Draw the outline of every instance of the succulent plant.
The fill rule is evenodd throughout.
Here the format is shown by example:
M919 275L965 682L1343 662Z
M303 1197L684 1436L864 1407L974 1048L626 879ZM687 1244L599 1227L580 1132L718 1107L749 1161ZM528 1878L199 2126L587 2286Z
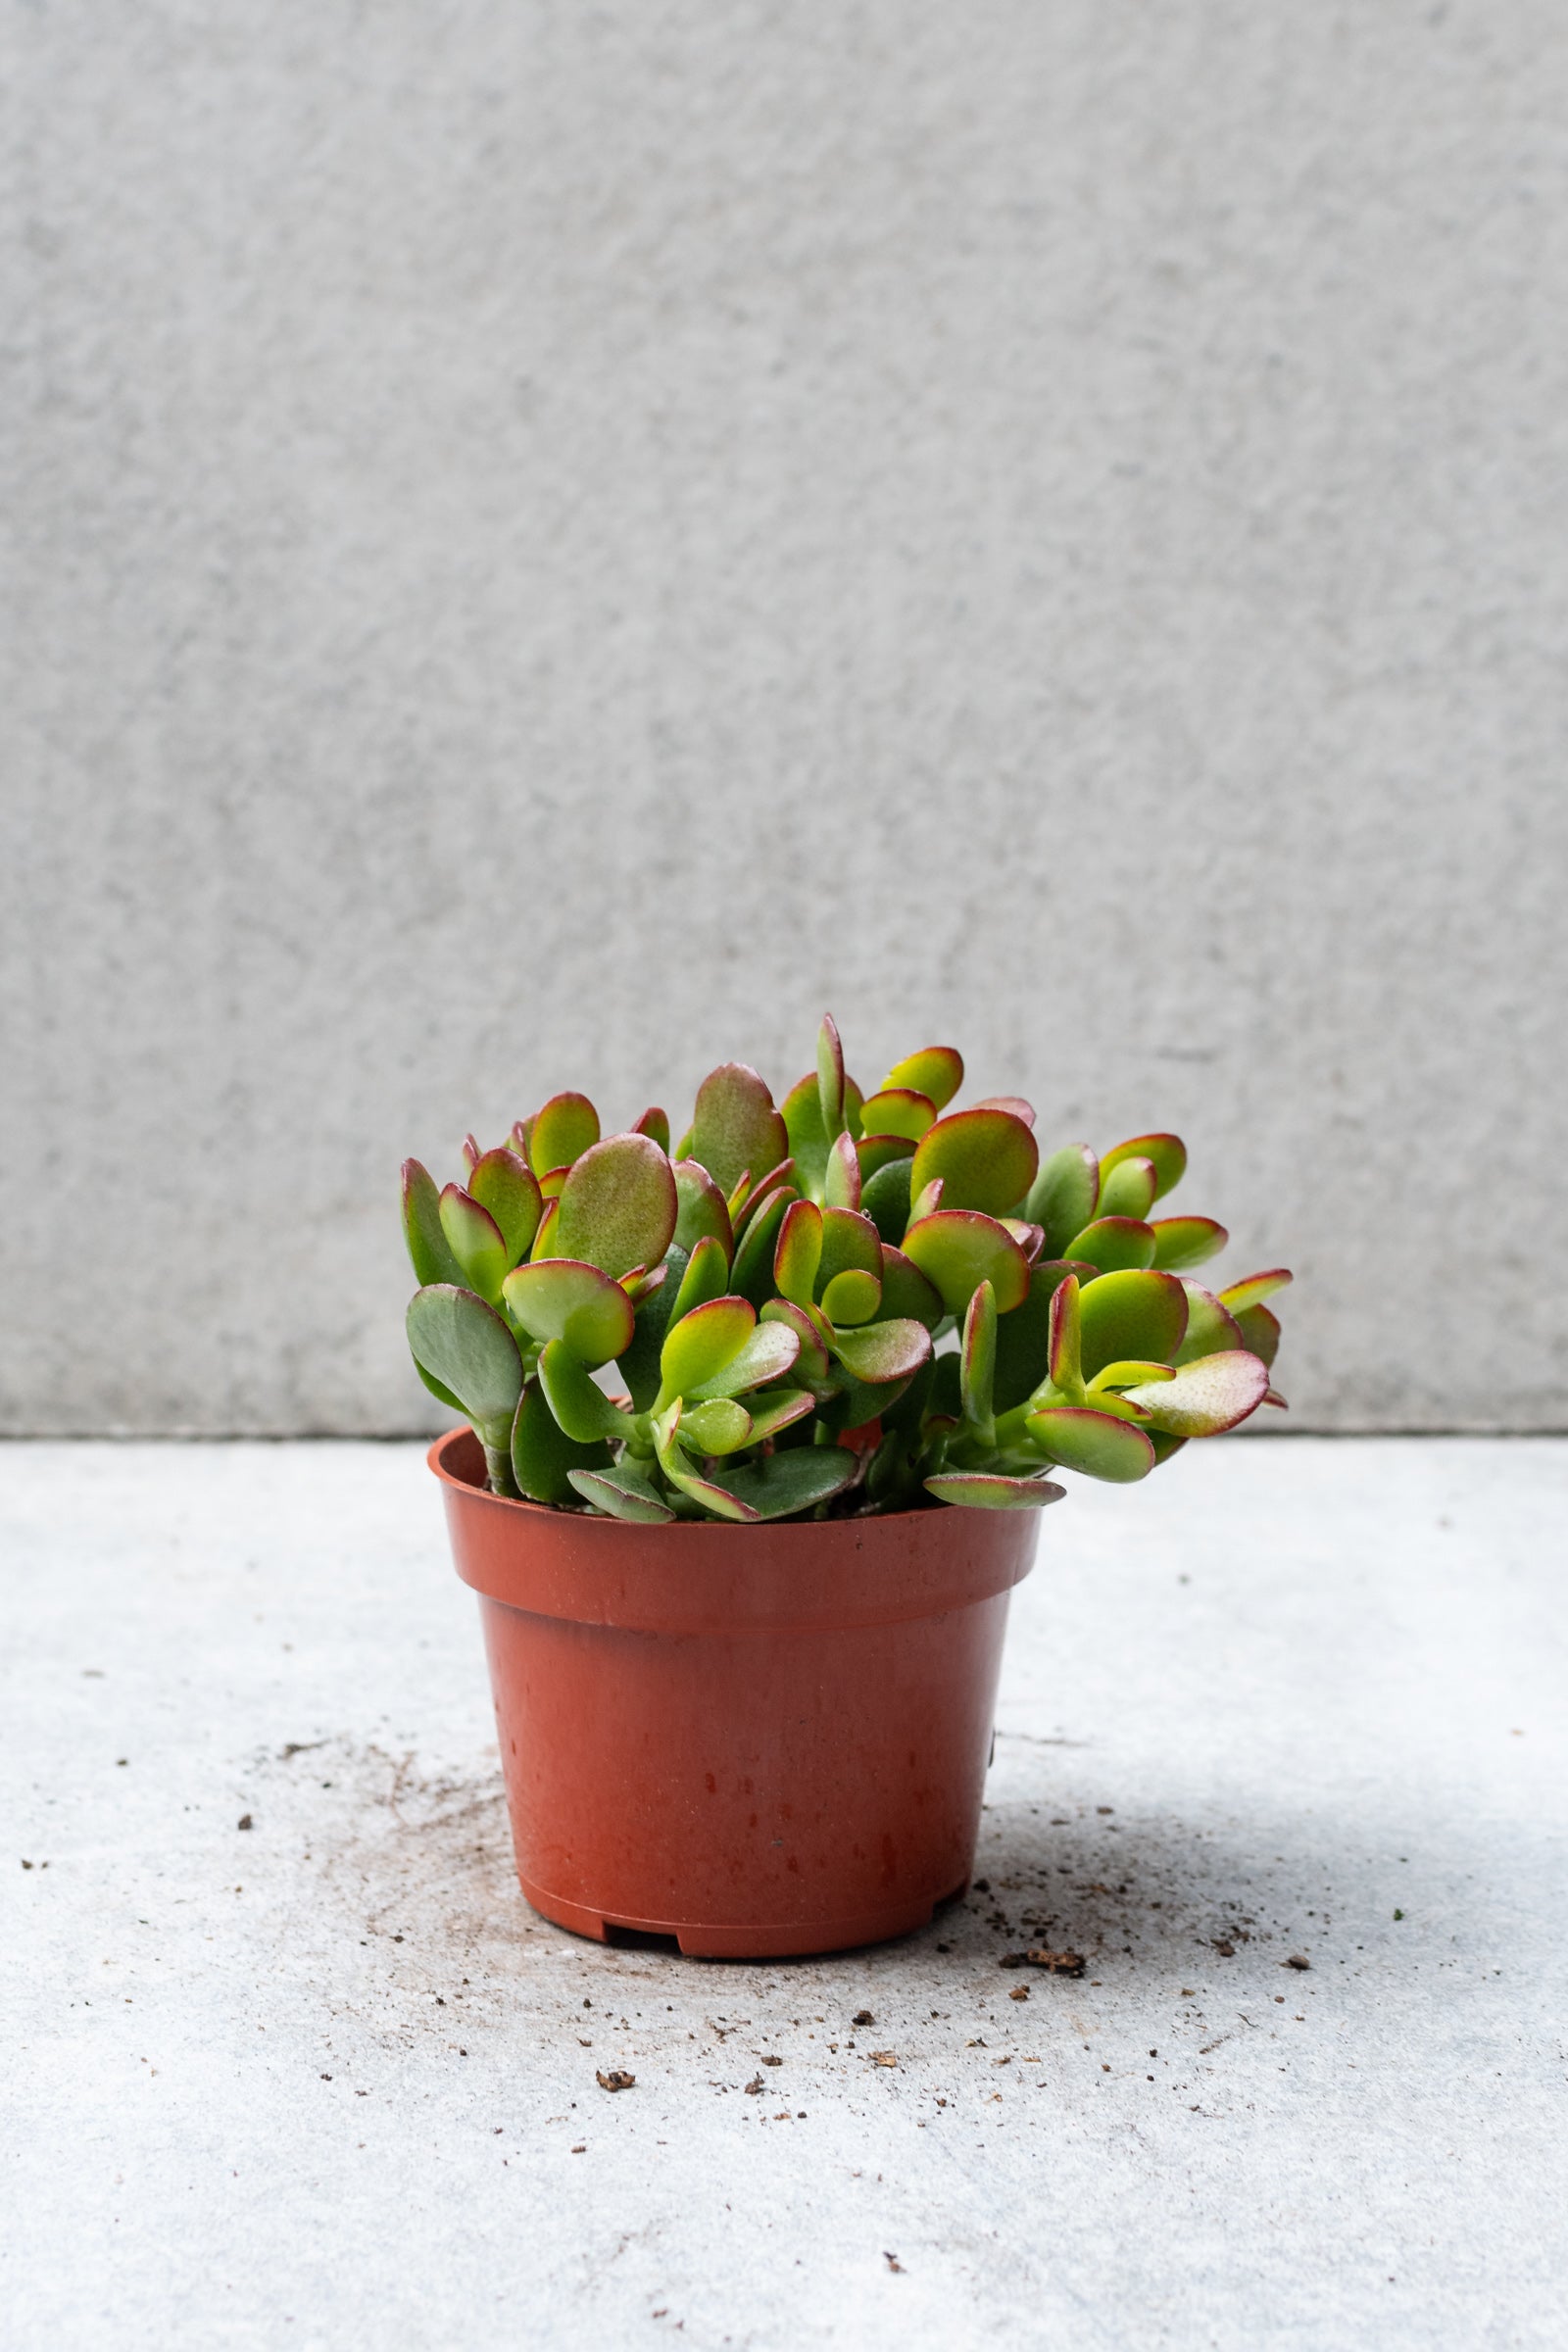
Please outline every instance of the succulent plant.
M1266 1299L1292 1278L1276 1268L1212 1291L1193 1278L1228 1239L1212 1218L1153 1213L1185 1173L1186 1148L1170 1133L1136 1136L1102 1155L1075 1143L1041 1157L1028 1102L1003 1096L955 1109L964 1065L953 1048L931 1047L897 1063L869 1097L849 1077L832 1018L821 1024L815 1068L776 1103L756 1070L728 1062L708 1075L674 1152L664 1111L649 1108L629 1131L603 1138L594 1104L574 1092L554 1097L496 1148L465 1141L466 1181L439 1188L417 1160L403 1166L403 1224L419 1288L406 1317L415 1365L428 1390L472 1424L496 1494L645 1523L691 1517L735 1521L887 1512L943 1503L991 1508L1036 1507L1060 1497L1054 1467L1120 1484L1140 1479L1194 1438L1220 1434L1280 1397L1269 1383L1280 1328Z

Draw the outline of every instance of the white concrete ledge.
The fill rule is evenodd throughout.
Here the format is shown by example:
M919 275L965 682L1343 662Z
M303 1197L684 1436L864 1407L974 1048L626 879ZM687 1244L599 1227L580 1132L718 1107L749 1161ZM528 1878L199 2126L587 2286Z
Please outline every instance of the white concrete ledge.
M906 1944L821 1962L740 1967L585 1945L531 1917L514 1882L472 1602L448 1570L437 1499L415 1447L377 1445L15 1446L0 1451L4 1701L0 2303L10 2352L200 2346L732 2346L1365 2347L1429 2352L1561 2347L1568 2262L1568 2072L1564 2043L1568 1444L1554 1441L1300 1441L1193 1449L1145 1491L1074 1490L1043 1522L1041 1565L1016 1598L980 1866L991 1887ZM1033 1935L1089 1954L1086 1981L1022 1980L996 1959ZM634 2071L635 2089L607 2096L595 2069Z

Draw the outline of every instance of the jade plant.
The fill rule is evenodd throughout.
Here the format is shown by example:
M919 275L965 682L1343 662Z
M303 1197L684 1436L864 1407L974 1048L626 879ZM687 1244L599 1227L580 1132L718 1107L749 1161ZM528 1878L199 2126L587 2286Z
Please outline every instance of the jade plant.
M403 1166L403 1226L419 1288L406 1317L416 1368L430 1393L472 1424L496 1494L638 1522L841 1516L951 1504L990 1508L1039 1507L1063 1492L1047 1474L1058 1466L1116 1484L1140 1480L1187 1443L1231 1429L1263 1404L1284 1403L1269 1382L1280 1327L1266 1299L1291 1279L1277 1268L1211 1290L1193 1278L1228 1239L1208 1216L1156 1214L1186 1170L1184 1144L1165 1132L1133 1137L1102 1155L1076 1142L1041 1156L1028 1102L998 1096L956 1109L964 1065L955 1049L930 1047L897 1063L869 1096L849 1077L832 1018L822 1023L815 1066L778 1103L749 1065L724 1063L699 1087L692 1122L671 1152L667 1116L652 1107L626 1132L603 1137L595 1105L580 1093L558 1094L489 1150L466 1138L465 1181L440 1188L417 1160Z

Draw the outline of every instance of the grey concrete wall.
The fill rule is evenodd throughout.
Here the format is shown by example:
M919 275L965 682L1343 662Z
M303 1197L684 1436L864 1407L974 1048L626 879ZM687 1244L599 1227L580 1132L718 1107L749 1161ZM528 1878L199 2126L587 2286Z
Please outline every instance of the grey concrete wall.
M440 1163L563 1083L583 1083L617 1123L737 1052L788 1083L829 1003L862 1077L931 1037L960 1043L980 1088L1031 1093L1052 1140L1175 1124L1193 1145L1192 1200L1233 1224L1235 1268L1286 1258L1299 1269L1281 1375L1303 1426L1537 1428L1568 1424L1563 1209L1568 532L1568 34L1556 0L1307 7L991 0L967 8L456 3L86 6L12 6L3 22L4 1084L0 1411L9 1430L396 1431L426 1422L402 1351L395 1165L408 1150Z

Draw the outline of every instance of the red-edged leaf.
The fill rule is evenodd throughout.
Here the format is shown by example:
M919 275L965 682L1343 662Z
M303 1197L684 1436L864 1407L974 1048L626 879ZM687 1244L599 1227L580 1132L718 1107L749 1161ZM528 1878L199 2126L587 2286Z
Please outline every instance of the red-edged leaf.
M981 1281L991 1281L1000 1313L1007 1313L1019 1304L1028 1293L1029 1267L1023 1252L1010 1234L995 1219L975 1211L940 1209L911 1225L904 1238L904 1252L936 1287L949 1313L961 1318Z
M930 1098L914 1089L893 1087L865 1099L861 1116L862 1134L866 1140L888 1137L916 1143L937 1120L937 1107Z
M689 1252L706 1234L719 1241L728 1261L733 1258L734 1237L725 1200L708 1169L695 1160L680 1159L672 1166L677 1198L677 1216L674 1239L678 1246Z
M1127 1399L1142 1408L1155 1427L1177 1437L1199 1437L1218 1434L1237 1425L1260 1405L1269 1386L1267 1367L1250 1352L1231 1350L1210 1355L1180 1367L1171 1381L1124 1391Z
M1176 1272L1188 1270L1205 1262L1223 1250L1229 1238L1227 1230L1213 1219L1198 1216L1157 1219L1150 1226L1155 1237L1154 1266Z
M1151 1227L1139 1220L1114 1216L1098 1219L1072 1238L1063 1254L1096 1266L1103 1273L1122 1270L1148 1268L1152 1263L1156 1244Z
M1128 1269L1105 1274L1089 1282L1081 1291L1081 1369L1087 1380L1114 1361L1139 1358L1173 1364L1186 1335L1189 1310L1186 1289L1177 1277L1160 1271Z
M815 1295L815 1279L822 1250L822 1216L815 1203L798 1200L787 1209L778 1235L774 1257L774 1280L780 1296L802 1305L810 1304Z
M462 1153L466 1169L470 1174L481 1155L481 1148L473 1135L469 1133L465 1137L462 1149Z
M522 1384L522 1370L516 1343L500 1316L469 1290L450 1284L423 1287L411 1301L405 1318L408 1340L416 1364L454 1397L487 1447L505 1447Z
M677 1396L693 1397L700 1387L726 1366L737 1354L757 1325L756 1311L748 1300L735 1296L723 1296L697 1306L667 1329L661 1354L661 1387L654 1410L661 1411Z
M1025 1099L1008 1095L1001 1095L982 1099L970 1107L978 1109L997 1109L1002 1110L1020 1120L1031 1129L1035 1128L1037 1115L1034 1105Z
M1275 1269L1245 1277L1218 1292L1219 1300L1235 1315L1259 1302L1291 1283L1293 1277L1288 1269Z
M442 1233L462 1272L464 1285L493 1305L500 1299L502 1283L511 1262L501 1231L488 1211L463 1188L449 1183L439 1197L439 1214Z
M821 1506L853 1484L859 1471L855 1456L836 1446L801 1446L787 1449L724 1474L714 1482L755 1520L784 1519Z
M616 1278L635 1265L649 1266L662 1260L673 1236L677 1219L677 1191L669 1163L661 1148L650 1138L626 1132L591 1146L576 1160L564 1183L555 1245L562 1255L585 1260Z
M792 1370L792 1379L807 1384L814 1393L825 1394L833 1385L828 1349L833 1336L816 1311L777 1297L760 1309L760 1322L777 1321L786 1324L796 1335L800 1350Z
M977 1430L990 1434L994 1421L993 1403L998 1323L995 1295L990 1282L983 1282L973 1295L965 1315L960 1344L960 1394L963 1419Z
M925 1488L942 1502L964 1507L995 1509L1037 1509L1062 1499L1065 1490L1044 1477L1014 1477L979 1472L944 1472L925 1479Z
M1008 1111L993 1109L974 1109L948 1114L931 1127L916 1146L911 1171L911 1194L938 1178L944 1182L944 1204L950 1209L967 1209L999 1217L1022 1203L1036 1177L1039 1153L1031 1129Z
M1268 1306L1259 1301L1242 1308L1234 1319L1240 1335L1241 1345L1260 1359L1266 1367L1273 1367L1282 1336L1279 1320Z
M778 1383L794 1368L801 1348L797 1333L787 1324L775 1321L759 1322L737 1350L721 1368L686 1391L688 1402L699 1402L710 1397L740 1396L751 1390Z
M1061 1395L1077 1399L1083 1393L1081 1353L1082 1322L1082 1290L1075 1274L1058 1283L1052 1297L1049 1323L1048 1362L1052 1384Z
M670 1127L667 1113L658 1105L647 1108L634 1123L631 1132L646 1135L652 1139L668 1157L670 1143Z
M1156 1184L1155 1200L1168 1194L1180 1181L1187 1167L1187 1151L1182 1139L1172 1134L1156 1132L1128 1139L1103 1155L1100 1163L1102 1186L1115 1167L1132 1158L1146 1159L1153 1166Z
M954 1048L938 1046L926 1048L895 1064L885 1077L879 1092L906 1089L926 1095L940 1112L957 1092L962 1083L964 1068L961 1056Z
M824 1201L828 1206L857 1211L860 1205L861 1180L857 1147L846 1131L835 1139L828 1152L824 1168L823 1193Z
M941 1320L945 1310L940 1293L926 1275L900 1250L883 1242L881 1311L891 1319L914 1319L930 1330Z
M881 1278L858 1268L847 1268L831 1277L823 1290L820 1302L823 1313L832 1325L852 1327L866 1324L877 1314L881 1300Z
M891 1319L854 1330L836 1333L832 1351L854 1378L872 1388L909 1378L931 1356L931 1336L922 1324L906 1319Z
M1050 1318L1052 1298L1070 1272L1082 1280L1093 1271L1061 1261L1036 1262L1030 1269L1028 1294L1015 1309L999 1317L995 1381L995 1411L1000 1414L1015 1409L1048 1377L1050 1366Z
M740 1237L731 1273L731 1290L749 1298L758 1309L773 1295L773 1260L779 1232L788 1210L799 1197L792 1186L778 1186L768 1197Z
M600 1120L594 1105L584 1095L568 1092L551 1098L534 1116L528 1141L529 1160L534 1173L542 1180L547 1173L569 1165L600 1138Z
M840 1036L831 1014L824 1014L818 1034L816 1060L819 1107L825 1135L831 1143L845 1128L845 1065Z
M666 1330L702 1305L724 1296L728 1292L729 1271L721 1243L710 1234L699 1240L688 1260L665 1325Z
M731 1216L737 1241L752 1219L766 1207L777 1191L790 1184L796 1172L793 1157L787 1157L750 1189L738 1213Z
M416 1280L422 1285L441 1284L462 1285L463 1271L447 1241L441 1222L439 1190L423 1164L411 1157L402 1166L402 1201L405 1238Z
M1028 1196L1024 1215L1045 1227L1047 1250L1056 1257L1062 1256L1070 1238L1092 1222L1099 1198L1099 1161L1089 1145L1069 1143L1042 1162Z
M560 1340L590 1370L614 1359L630 1343L635 1323L634 1307L621 1286L590 1263L563 1258L537 1259L510 1271L503 1286L507 1304L517 1323L537 1341Z
M520 1262L529 1252L543 1210L543 1200L536 1180L526 1161L509 1149L500 1146L482 1154L472 1172L467 1190L490 1213L503 1237L510 1266Z
M1173 1362L1184 1363L1225 1350L1243 1348L1248 1345L1238 1322L1211 1292L1190 1280L1182 1280L1189 1309L1186 1335Z
M1154 1467L1154 1452L1148 1437L1130 1422L1088 1407L1063 1406L1030 1414L1027 1427L1044 1454L1056 1464L1108 1483L1134 1483Z
M570 1164L564 1163L541 1173L538 1180L542 1198L547 1201L557 1201L564 1188L566 1179L570 1172Z
M747 1170L760 1171L773 1168L790 1153L790 1140L767 1086L751 1066L733 1062L720 1065L705 1079L697 1094L690 1151L727 1196Z
M1136 1155L1120 1159L1109 1172L1102 1165L1098 1213L1100 1217L1119 1216L1145 1221L1156 1198L1157 1176L1152 1161Z

